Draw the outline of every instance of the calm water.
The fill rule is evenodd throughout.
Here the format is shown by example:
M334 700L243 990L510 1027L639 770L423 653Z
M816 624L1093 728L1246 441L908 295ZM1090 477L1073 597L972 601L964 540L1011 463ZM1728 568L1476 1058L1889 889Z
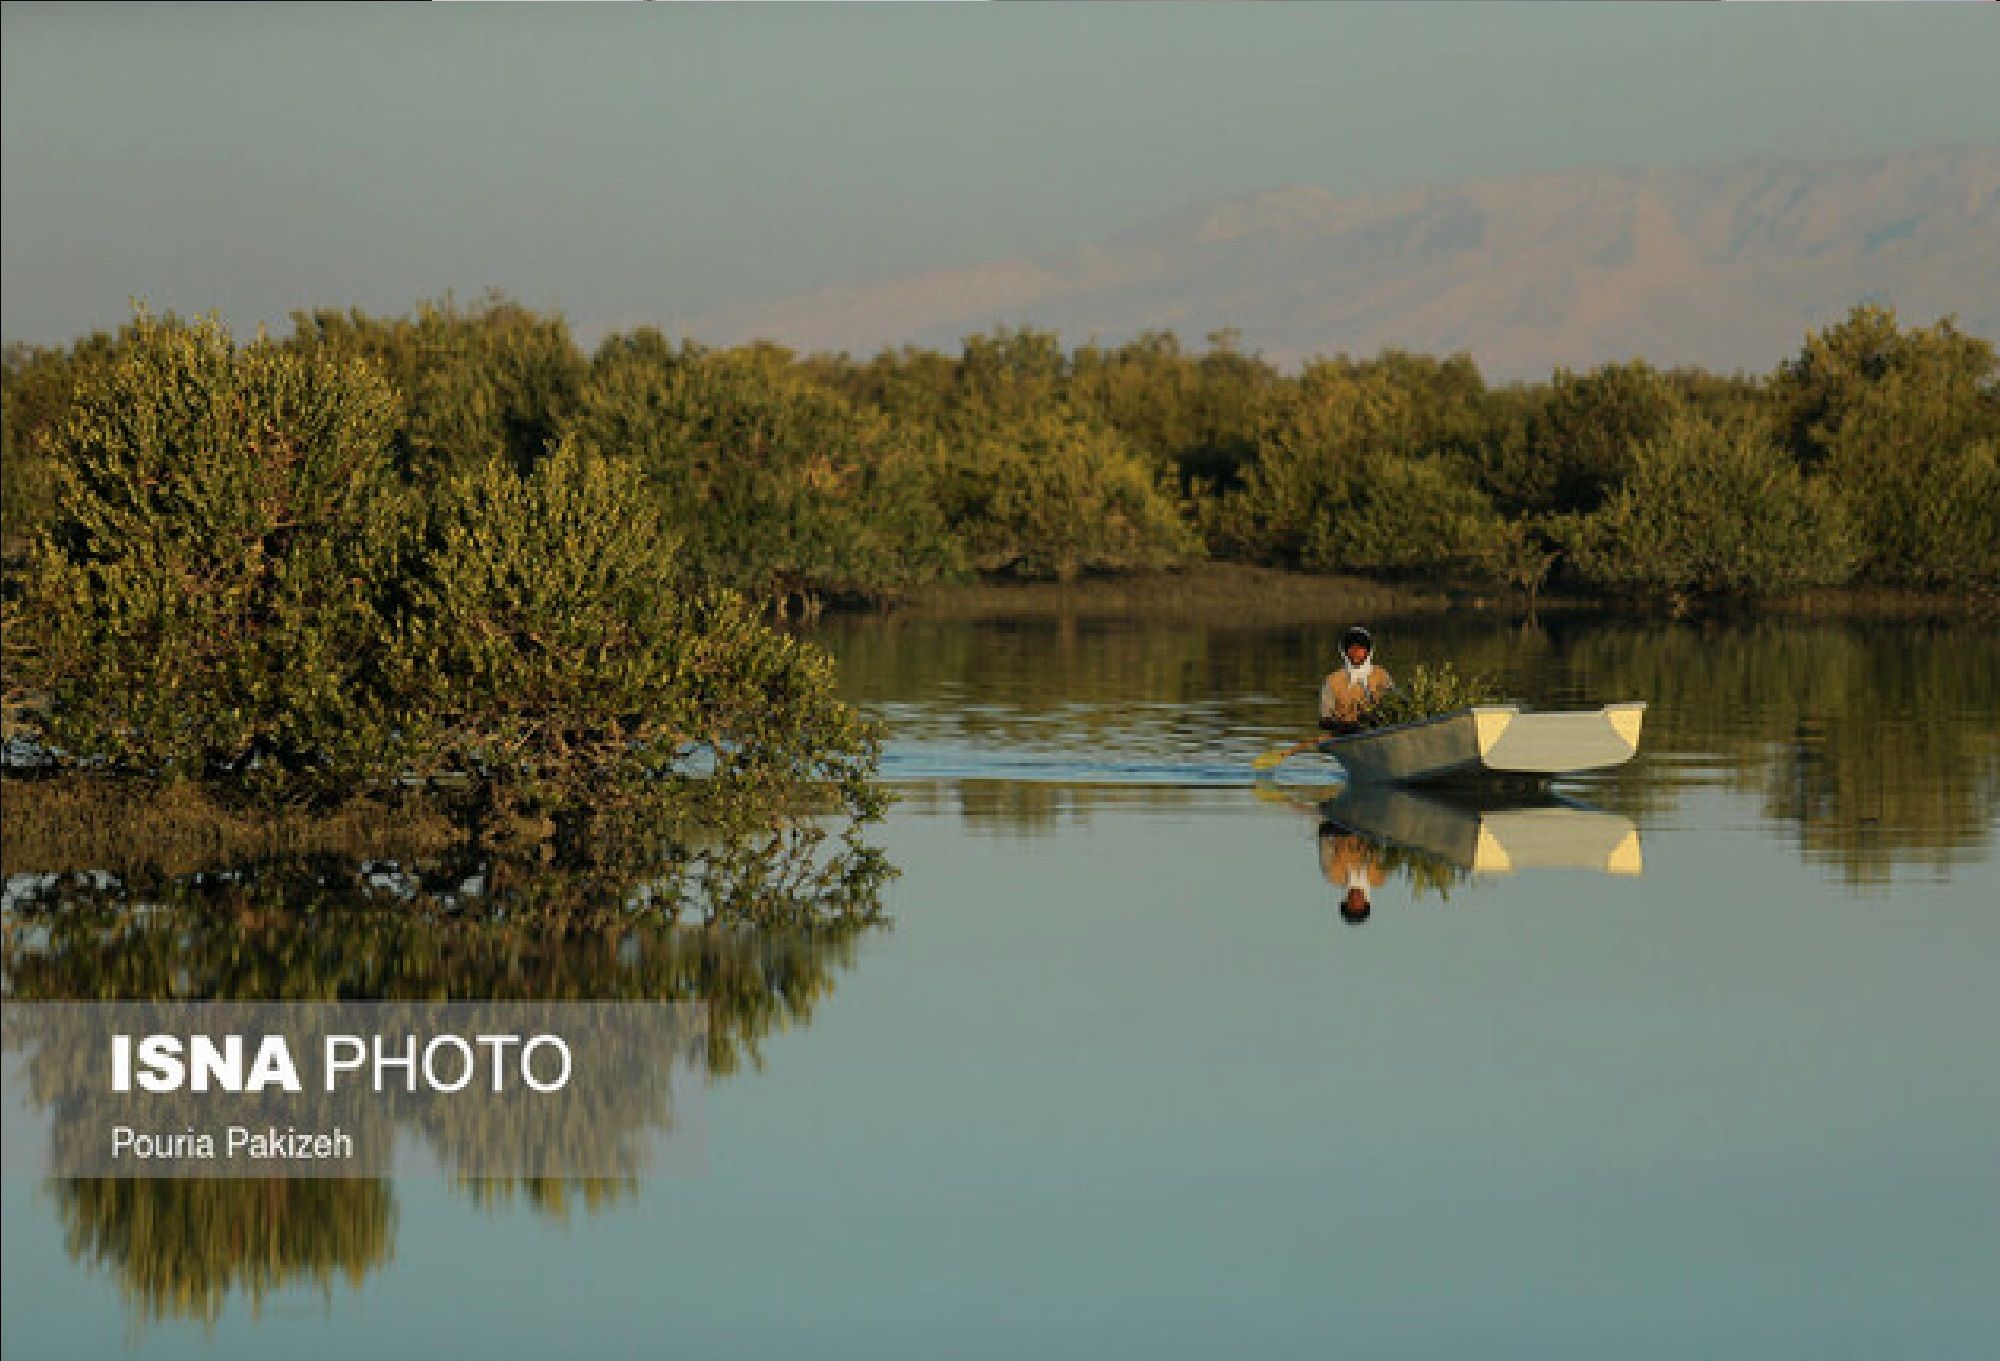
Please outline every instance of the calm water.
M247 1185L216 1196L8 1182L4 1190L5 1355L960 1357L1976 1357L2000 1350L1999 1027L2000 635L1966 627L1577 627L1537 634L1476 620L1380 626L1388 666L1449 659L1536 703L1648 699L1643 760L1529 807L1336 799L1331 769L1308 757L1281 789L1251 787L1248 759L1303 732L1333 630L846 622L825 629L852 693L895 726L885 770L905 796L874 840L901 871L880 906L803 935L654 933L636 946L486 944L331 902L303 876L288 947L213 916L161 936L120 936L112 900L60 961L15 958L15 995L175 986L221 991L442 981L454 990L715 996L722 1022L708 1109L709 1173L616 1192L476 1197L442 1182L342 1183L308 1196ZM1336 901L1354 875L1377 885L1366 925L1344 925Z

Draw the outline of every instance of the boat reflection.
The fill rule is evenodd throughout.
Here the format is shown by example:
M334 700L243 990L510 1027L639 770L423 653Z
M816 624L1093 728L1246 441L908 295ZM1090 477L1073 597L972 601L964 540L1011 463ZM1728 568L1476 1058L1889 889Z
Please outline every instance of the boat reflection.
M1638 828L1629 818L1550 793L1498 794L1428 790L1421 793L1395 786L1354 784L1316 806L1323 824L1367 840L1440 859L1475 875L1543 869L1585 869L1613 875L1639 875L1644 867Z
M1330 798L1314 798L1319 791L1260 785L1259 797L1288 803L1318 818L1316 848L1321 876L1340 893L1341 917L1353 925L1370 919L1375 892L1396 877L1407 879L1417 897L1446 897L1470 876L1560 869L1634 877L1644 872L1640 831L1629 817L1542 790L1506 791L1428 787L1420 792L1396 785L1354 784L1340 787Z

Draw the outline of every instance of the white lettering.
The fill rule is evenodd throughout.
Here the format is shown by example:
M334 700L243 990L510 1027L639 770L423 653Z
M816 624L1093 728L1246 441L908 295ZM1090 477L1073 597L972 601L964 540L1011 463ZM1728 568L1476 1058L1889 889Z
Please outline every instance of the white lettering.
M226 1036L220 1051L208 1035L196 1035L191 1038L189 1049L189 1065L190 1089L197 1092L208 1092L212 1078L225 1090L234 1092L242 1090L242 1038L236 1035Z
M276 1085L289 1092L300 1092L302 1087L286 1042L282 1036L264 1036L248 1079L248 1091L261 1093L267 1086Z
M112 1128L112 1156L114 1160L128 1156L137 1160L172 1159L213 1159L215 1152L213 1137L205 1132L199 1134L190 1127L176 1133L152 1133L135 1131L131 1126L117 1125Z
M337 1073L359 1070L364 1065L367 1055L367 1047L359 1037L350 1035L329 1035L325 1041L325 1090L331 1092L337 1087ZM341 1058L340 1050L345 1050L351 1057Z
M454 1035L434 1037L424 1049L423 1066L426 1083L436 1092L457 1092L467 1086L473 1079L476 1063L472 1048L464 1039ZM447 1083L439 1077L435 1064L435 1057L440 1047L450 1047L460 1055L460 1072L456 1082Z
M152 1035L142 1039L137 1046L138 1060L145 1070L139 1074L139 1084L147 1091L157 1093L172 1092L181 1089L186 1071L180 1060L181 1044L178 1038L170 1035Z
M545 1093L560 1090L567 1084L572 1072L572 1057L568 1046L560 1037L549 1034L540 1034L526 1042L521 1057L521 1071L524 1081L536 1091ZM533 1070L533 1056L537 1048L544 1045L553 1047L559 1054L561 1062L560 1074L553 1082L545 1083L538 1081Z
M504 1090L504 1066L507 1047L521 1043L520 1037L515 1035L483 1034L476 1037L479 1044L490 1050L492 1067L492 1091L499 1092Z
M395 1057L384 1053L382 1037L376 1037L374 1057L374 1091L383 1091L383 1069L400 1066L405 1072L405 1091L414 1092L416 1088L417 1051L415 1037L407 1036L403 1057Z

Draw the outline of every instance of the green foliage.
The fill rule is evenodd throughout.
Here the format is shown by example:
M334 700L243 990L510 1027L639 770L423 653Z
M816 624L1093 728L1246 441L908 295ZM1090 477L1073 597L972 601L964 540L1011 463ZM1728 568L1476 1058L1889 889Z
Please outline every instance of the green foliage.
M712 788L769 802L824 785L844 811L867 817L880 805L867 783L877 751L876 733L835 696L832 663L814 648L766 628L743 599L690 581L640 472L562 444L523 475L500 454L443 484L425 507L392 476L389 452L397 406L376 365L258 344L238 349L220 326L141 319L100 376L79 386L53 450L61 480L56 515L31 546L16 619L9 619L10 681L47 696L42 736L75 759L153 775L207 777L270 796L320 799L408 774L470 776L479 792L558 806L667 789L704 752L714 759Z
M1859 526L1866 547L1864 574L1873 579L1923 586L2000 586L2000 476L1995 476L1995 438L1970 439L1947 393L1918 379L1899 374L1882 379L1848 407L1827 442L1824 476L1840 490L1850 518Z
M1315 401L1351 385L1362 385L1394 399L1375 403L1375 442L1385 451L1407 457L1437 456L1461 459L1478 449L1488 418L1485 411L1489 398L1481 375L1469 357L1461 354L1441 359L1388 348L1371 359L1356 359L1343 355L1330 360L1314 360L1305 366L1294 389L1302 400Z
M1400 353L1315 359L1291 377L1220 331L1197 353L1166 331L1068 351L1054 332L1004 329L968 338L957 355L906 346L858 363L841 354L800 357L770 342L713 353L642 330L609 337L586 362L563 321L493 294L464 309L447 299L401 319L332 310L295 314L295 335L275 348L311 365L367 363L388 386L388 466L419 516L457 477L497 459L526 474L568 433L587 451L641 466L688 579L740 589L760 607L815 612L827 601L880 602L972 570L1006 578L1069 578L1179 564L1206 554L1315 572L1482 575L1535 598L1543 588L1692 602L1848 579L1982 597L2000 586L2000 367L1992 344L1943 323L1904 329L1886 308L1858 307L1768 379L1622 364L1489 389L1470 359ZM10 347L0 368L0 527L9 560L57 518L71 410L138 339L134 326L57 349ZM1658 450L1685 417L1728 431L1768 428L1816 526L1838 501L1844 553L1791 554L1796 569L1760 560L1754 534L1718 524L1718 503L1683 486L1654 511L1639 508L1672 475ZM1617 537L1629 520L1643 544L1670 544L1666 565L1650 567ZM1625 496L1650 449L1645 497ZM1737 466L1730 474L1770 498L1780 494ZM5 608L25 609L16 582Z
M1054 409L1030 414L945 456L936 479L946 516L963 539L973 565L983 572L1069 581L1086 574L1175 566L1194 557L1199 545L1157 477L1114 431Z
M0 359L0 535L12 541L47 523L55 509L58 475L51 441L66 418L75 389L82 376L107 362L117 343L116 338L100 332L68 349L9 345Z
M1576 570L1588 583L1617 592L1665 599L1679 606L1703 597L1756 595L1843 582L1852 570L1855 550L1845 513L1824 482L1801 473L1761 429L1753 425L1724 426L1696 414L1674 417L1660 436L1635 448L1631 474L1619 491L1596 514L1564 522L1561 530Z
M540 315L498 294L490 294L472 309L462 310L451 299L421 305L414 319L371 317L357 310L295 313L290 349L372 359L379 364L406 403L395 444L398 466L412 479L426 484L500 454L522 470L542 456L573 408L586 365L561 317Z
M1393 726L1445 715L1495 700L1493 683L1480 675L1459 675L1449 661L1434 669L1420 663L1361 715L1364 726L1372 728Z
M1996 481L1994 450L2000 443L2000 365L1991 342L1959 333L1949 322L1903 332L1888 309L1861 306L1840 325L1809 337L1802 356L1782 369L1774 386L1793 451L1806 466L1818 469L1837 488L1861 539L1864 578L1938 588L2000 584L2000 481Z
M1112 351L1086 346L1075 354L1067 397L1074 409L1107 423L1125 437L1150 466L1174 473L1182 486L1236 486L1244 466L1254 457L1257 433L1280 383L1275 369L1259 357L1241 354L1233 330L1210 334L1210 350L1197 356L1184 353L1171 332L1149 332Z
M1483 450L1482 478L1501 506L1510 513L1586 514L1598 508L1628 477L1634 449L1658 436L1683 402L1668 380L1643 362L1605 365L1582 377L1559 369L1545 395L1530 410L1517 438L1489 440Z
M2000 434L2000 378L1992 342L1960 332L1948 318L1930 327L1900 329L1893 309L1861 304L1836 326L1809 335L1800 356L1780 367L1771 387L1787 447L1809 467L1818 467L1836 452L1840 432L1853 408L1876 403L1880 386L1899 379L1908 396L1926 393L1940 398L1945 413L1934 432L1950 443Z
M898 351L885 350L864 364L855 364L844 356L814 356L802 362L801 370L814 381L838 391L863 408L879 412L899 428L934 431L942 429L955 400L959 367L956 360L935 350L907 346Z
M1061 402L1067 394L1070 364L1057 334L1023 328L967 337L958 369L954 407L975 426L986 427L1015 423Z
M656 334L643 333L602 349L581 394L571 430L583 447L634 462L650 478L667 523L680 538L690 573L704 580L729 584L781 608L795 596L812 603L825 596L878 598L949 573L957 563L925 478L925 461L886 419L796 375L772 352L670 351Z
M435 500L411 588L397 679L424 718L424 741L436 770L483 772L502 779L559 782L579 778L595 783L646 771L628 758L647 747L671 746L690 721L676 680L682 618L673 552L637 474L576 452L567 441L525 478L497 458L450 481Z
M689 586L651 494L635 466L583 453L566 439L526 477L497 460L454 480L438 500L412 590L397 680L412 695L432 770L467 770L531 796L587 797L595 807L637 794L685 770L692 750L715 754L717 783L773 796L807 782L828 785L850 812L877 807L867 783L878 750L875 731L835 697L832 664L817 648L767 628L739 596Z
M1379 461L1366 481L1356 481L1346 514L1315 522L1315 538L1308 543L1306 565L1316 568L1398 574L1417 573L1475 563L1487 554L1500 526L1488 500L1453 467L1439 458L1406 459L1392 456Z
M1311 570L1399 572L1440 569L1467 563L1487 553L1500 527L1489 501L1461 470L1431 419L1417 410L1414 395L1380 372L1317 365L1300 379L1300 398L1265 430L1241 491L1228 495L1217 519L1217 539L1237 553Z
M385 476L395 397L372 368L254 346L238 350L219 326L141 318L127 332L114 359L79 385L60 429L49 440L58 483L53 516L29 552L20 620L9 630L20 657L15 680L51 696L46 736L59 747L122 767L192 775L229 771L251 786L311 787L383 771L395 745L371 661L387 628L385 587L397 577L401 507Z
M1559 558L1559 553L1543 522L1521 518L1504 522L1488 544L1482 563L1484 571L1498 582L1521 592L1532 618L1539 593Z

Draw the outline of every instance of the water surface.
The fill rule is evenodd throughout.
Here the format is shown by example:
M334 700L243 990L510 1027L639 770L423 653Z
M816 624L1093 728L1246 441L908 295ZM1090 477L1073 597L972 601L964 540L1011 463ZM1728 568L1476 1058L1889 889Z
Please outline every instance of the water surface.
M3 1193L6 1355L283 1356L1386 1357L1980 1356L2000 1346L2000 1085L1992 1059L2000 930L1992 889L2000 803L2000 637L1969 627L1582 625L1528 632L1494 620L1433 620L1377 627L1390 668L1449 659L1535 704L1648 699L1644 759L1608 778L1565 782L1534 806L1356 809L1325 762L1295 762L1283 791L1252 786L1248 759L1303 733L1336 630L1043 622L990 624L849 620L823 628L853 696L893 724L885 771L904 796L875 839L901 872L871 913L810 930L647 935L634 947L457 936L274 879L276 896L317 914L309 960L221 914L143 947L81 932L64 964L18 968L10 988L161 987L391 986L397 979L485 992L717 995L736 1023L709 1097L707 1176L616 1188L527 1188L491 1195L424 1180L178 1201L9 1182ZM230 1257L256 1221L290 1226L258 1270ZM1455 851L1468 831L1512 848L1510 874ZM1355 872L1372 886L1367 924L1345 925L1336 905Z

